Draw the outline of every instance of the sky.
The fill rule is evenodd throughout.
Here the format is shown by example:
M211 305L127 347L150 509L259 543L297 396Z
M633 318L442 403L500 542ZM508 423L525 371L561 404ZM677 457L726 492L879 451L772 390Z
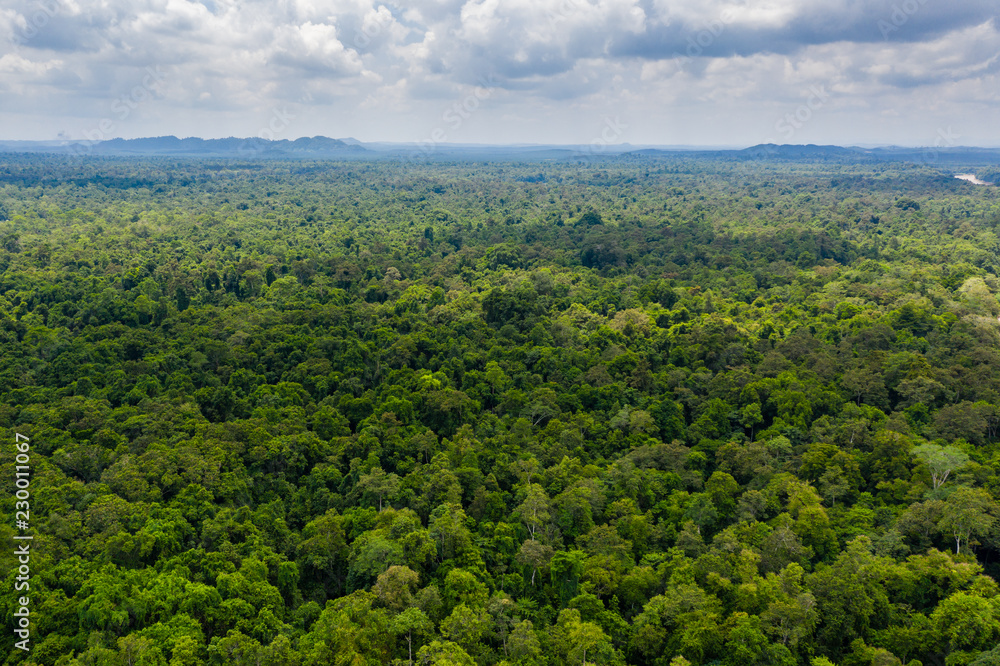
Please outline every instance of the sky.
M0 4L0 139L26 140L130 138L161 135L285 139L316 135L388 142L585 144L601 151L611 144L652 145L746 146L760 143L937 146L1000 146L1000 0L397 0L3 0Z

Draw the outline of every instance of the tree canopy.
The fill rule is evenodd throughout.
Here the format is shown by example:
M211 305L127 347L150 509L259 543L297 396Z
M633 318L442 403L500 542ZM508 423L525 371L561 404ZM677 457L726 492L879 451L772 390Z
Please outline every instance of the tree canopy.
M0 156L0 424L32 445L32 651L17 650L11 631L0 636L2 663L50 665L381 664L433 665L988 664L997 661L1000 488L1000 201L997 188L972 185L919 165L640 155L576 162L367 162ZM2 613L14 618L16 560L4 549ZM13 517L17 497L5 481L0 504ZM5 446L0 474L13 480L16 462Z

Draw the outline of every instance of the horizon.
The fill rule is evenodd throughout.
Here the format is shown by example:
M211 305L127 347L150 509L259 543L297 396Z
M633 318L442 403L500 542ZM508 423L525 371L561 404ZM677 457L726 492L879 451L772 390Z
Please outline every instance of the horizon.
M987 150L1000 149L1000 144L959 144L943 146L889 143L873 144L860 142L848 143L773 143L741 144L659 144L623 142L611 144L601 144L602 151L613 152L620 149L649 149L689 151L711 150L716 151L738 151L762 146L836 148L870 150L887 149L957 151L965 149L980 149ZM84 138L26 139L0 138L0 144L18 143L60 145L87 143L92 144L115 141L134 141L160 139L215 141L227 140L260 141L271 143L293 142L305 139L328 139L343 142L354 141L359 145L380 146L419 147L427 144L420 141L363 140L352 136L306 135L276 139L266 139L250 136L206 136L164 134L158 135L127 137L116 136L94 141ZM578 142L556 143L524 142L496 143L472 142L435 142L434 147L469 148L577 148L590 144Z

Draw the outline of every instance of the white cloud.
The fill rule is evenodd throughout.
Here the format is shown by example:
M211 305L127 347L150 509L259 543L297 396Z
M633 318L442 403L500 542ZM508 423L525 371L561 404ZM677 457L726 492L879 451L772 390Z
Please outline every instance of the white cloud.
M372 139L416 139L439 123L442 110L468 94L482 78L494 76L498 90L461 129L461 140L582 141L611 114L631 116L630 142L739 142L739 136L769 132L777 117L803 103L812 85L826 86L832 97L795 136L846 141L866 125L858 120L867 112L875 125L888 117L925 125L980 114L997 100L1000 38L994 16L1000 12L1000 0L948 6L913 0L914 11L898 15L897 0L401 0L395 3L372 0L62 0L9 0L0 11L0 67L5 91L0 117L11 138L47 135L105 116L109 104L139 83L146 67L159 66L169 73L144 113L133 113L122 133L254 134L280 104L300 104L293 134L353 134Z

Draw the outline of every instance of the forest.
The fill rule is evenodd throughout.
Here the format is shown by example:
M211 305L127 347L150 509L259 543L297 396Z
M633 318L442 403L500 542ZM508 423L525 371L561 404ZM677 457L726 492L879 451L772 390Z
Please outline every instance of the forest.
M0 615L0 664L25 666L368 665L445 666L1000 666L1000 187L967 183L932 163L719 157L663 153L568 160L339 160L0 155ZM31 534L29 589L20 582L17 535ZM17 495L18 466L30 456L30 488ZM30 528L18 528L15 515L30 496ZM30 643L17 636L28 596Z

